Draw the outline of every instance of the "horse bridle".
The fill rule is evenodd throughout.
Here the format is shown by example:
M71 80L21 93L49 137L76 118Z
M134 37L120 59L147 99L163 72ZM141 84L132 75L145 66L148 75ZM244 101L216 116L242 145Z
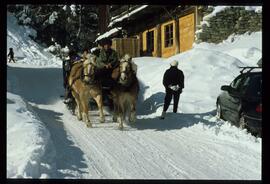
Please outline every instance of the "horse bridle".
M123 73L127 75L128 77L128 72L130 71L124 70L126 71L121 71L121 67L122 63L128 63L130 70L131 68L130 72L132 69L132 67L130 62L128 61L122 61L124 62L120 63L120 76L122 72Z
M132 64L128 61L122 61L120 64L120 74L119 81L120 85L122 85L124 87L129 87L132 83L133 85L134 79L132 76L133 72L132 71ZM127 62L129 66L130 70L121 71L121 65L126 62ZM127 81L128 82L124 83L123 82L121 78L121 74L124 73L127 77ZM132 79L128 80L130 78Z
M93 63L89 63L86 65L90 65L90 69L88 69L89 67L86 68L84 65L83 68L81 76L82 81L88 84L94 84L98 81L95 80L95 72L96 68L94 64ZM88 77L89 79L89 81L87 81L86 82L85 77ZM89 70L88 72L87 70L88 74L84 71L87 69Z

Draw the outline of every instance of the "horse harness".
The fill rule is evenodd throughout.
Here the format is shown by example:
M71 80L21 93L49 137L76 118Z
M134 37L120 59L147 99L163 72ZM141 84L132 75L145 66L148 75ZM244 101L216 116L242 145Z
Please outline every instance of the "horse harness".
M94 85L98 83L98 82L95 78L95 74L93 78L92 78L88 75L84 73L84 68L82 64L78 69L82 68L81 71L80 76L77 77L73 79L72 83L69 85L72 86L79 78L84 84L89 85ZM84 80L85 75L86 76L91 78L89 79L93 79L88 81L88 82ZM76 62L76 63L74 61L74 64L78 63L80 62ZM90 65L92 65L91 62Z
M130 76L131 74L130 78L131 78L128 82L123 84L124 83L119 82L121 74L122 73L125 73L128 77L127 71L123 71L123 72L120 71L120 74L117 80L118 81L117 85L118 83L118 87L119 87L124 91L128 91L130 86L132 86L137 80L136 76L133 72L132 69L131 70L132 74L131 72ZM129 66L130 67L132 68L131 63L127 61L122 61L124 62L128 62ZM119 66L120 68L120 65Z

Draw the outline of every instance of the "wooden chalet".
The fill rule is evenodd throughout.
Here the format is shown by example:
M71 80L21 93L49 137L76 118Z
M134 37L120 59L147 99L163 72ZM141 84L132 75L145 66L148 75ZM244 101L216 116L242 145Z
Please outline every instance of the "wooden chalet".
M166 58L171 56L191 49L194 42L195 37L196 25L201 17L198 13L198 6L171 5L167 6L163 5L131 5L133 6L125 5L113 5L110 9L110 14L111 20L108 26L108 31L116 28L120 28L107 36L114 39L112 47L118 51L120 57L126 53L130 53L133 57L144 56L162 57Z

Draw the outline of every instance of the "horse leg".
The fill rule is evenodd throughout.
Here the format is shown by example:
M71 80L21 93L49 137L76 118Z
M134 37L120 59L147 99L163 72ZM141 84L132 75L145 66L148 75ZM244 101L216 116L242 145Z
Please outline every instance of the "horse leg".
M119 113L119 117L118 115L117 120L119 124L120 125L118 125L120 129L123 129L123 113Z
M118 109L117 108L116 99L113 98L113 108L114 106L113 115L113 119L112 117L113 122L117 122L117 111Z
M136 120L136 103L134 99L130 102L130 107L129 122L130 122L134 123Z
M81 108L79 97L80 96L76 93L72 91L72 95L74 96L76 103L76 108L75 112L76 110L77 119L80 120L82 119Z
M123 104L119 104L118 106L118 110L117 115L118 113L117 120L119 124L119 128L122 129L123 129L124 114L124 110L123 106L122 108Z
M94 99L96 102L98 106L100 119L100 123L104 123L105 121L105 119L103 109L103 102L102 95L97 95Z
M88 114L88 99L86 95L84 94L85 95L81 95L80 102L81 100L82 110L82 118L84 122L85 122L87 127L92 127L92 125L89 119Z

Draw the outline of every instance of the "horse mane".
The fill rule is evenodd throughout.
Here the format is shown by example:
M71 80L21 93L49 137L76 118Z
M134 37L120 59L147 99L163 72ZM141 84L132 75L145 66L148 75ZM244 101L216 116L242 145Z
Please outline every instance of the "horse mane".
M81 77L81 73L83 68L83 63L79 62L80 63L75 63L72 67L71 71L70 72L69 80L70 86L75 82L75 80L79 79Z
M84 66L90 64L94 64L92 65L96 66L96 56L90 53L86 55L85 58L86 58L83 62L83 64Z

